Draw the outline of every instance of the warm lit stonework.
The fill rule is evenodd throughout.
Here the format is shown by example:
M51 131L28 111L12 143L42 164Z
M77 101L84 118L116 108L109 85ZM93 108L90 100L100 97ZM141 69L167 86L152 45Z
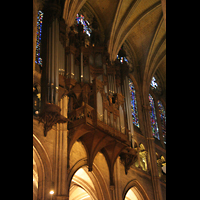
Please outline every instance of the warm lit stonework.
M133 0L82 0L78 1L72 0L33 0L33 200L40 200L166 200L166 75L166 22L165 0Z

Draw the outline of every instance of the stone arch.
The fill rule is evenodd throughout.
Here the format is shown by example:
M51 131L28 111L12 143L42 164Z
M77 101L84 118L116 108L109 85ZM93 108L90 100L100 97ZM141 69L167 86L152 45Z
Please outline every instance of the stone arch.
M132 181L128 182L123 191L122 198L124 200L125 200L126 195L128 191L132 188L133 188L133 192L134 190L136 196L138 199L139 200L150 200L150 199L147 194L143 187L142 186L139 182L138 180L130 180Z
M34 158L33 159L33 200L37 200L38 194L38 167Z
M70 148L69 156L70 154L69 164L70 168L79 160L86 158L87 160L88 154L87 148L84 145L79 139L78 141L74 142L74 143L71 149Z
M37 137L33 134L33 158L35 163L37 167L38 177L38 193L37 195L38 199L50 199L51 197L49 193L51 187L52 181L52 168L50 160L48 155L44 147Z
M88 167L87 162L87 158L82 158L84 159L81 159L73 165L70 171L69 171L67 183L68 192L67 196L68 195L69 197L71 184L74 176L79 169L83 169L92 182L94 186L96 193L97 197L93 199L104 200L102 199L111 200L110 193L109 195L109 190L101 173L97 166L94 163L93 166L93 170L92 172L88 172L87 167ZM85 189L87 190L92 187L87 186L89 185L84 184L80 185L84 188L84 187L88 187ZM92 195L94 195L94 191L93 191L89 193ZM78 181L77 182L78 184Z

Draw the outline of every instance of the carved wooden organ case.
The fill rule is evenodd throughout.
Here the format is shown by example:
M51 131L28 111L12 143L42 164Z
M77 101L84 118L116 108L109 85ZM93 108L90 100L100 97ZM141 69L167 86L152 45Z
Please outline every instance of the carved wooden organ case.
M103 153L106 159L110 173L110 184L114 185L113 175L114 165L118 156L120 156L123 164L124 164L126 174L131 165L135 162L136 152L131 146L130 136L129 132L130 132L127 121L125 106L126 106L124 95L122 95L124 89L125 77L127 76L128 68L126 63L121 64L118 60L112 64L109 62L109 55L104 46L94 44L86 47L80 43L78 47L72 44L66 47L66 70L64 79L65 81L65 87L68 92L69 99L68 118L72 123L68 123L69 135L68 142L69 140L68 151L69 153L74 143L74 142L78 140L82 142L86 149L88 166L89 171L92 171L92 167L95 156L99 152ZM68 165L69 170L72 167ZM70 160L70 155L67 156Z
M60 8L57 6L50 6L45 10L42 44L43 67L42 72L42 106L40 116L40 121L44 123L44 133L45 137L55 123L63 123L68 122L68 171L72 166L69 165L70 151L73 145L77 140L81 141L86 149L88 166L89 171L91 171L94 159L97 153L100 152L104 154L110 171L110 185L114 185L113 172L116 159L120 156L125 168L126 173L135 160L136 154L135 150L131 148L130 129L127 117L127 107L125 98L123 94L128 95L127 90L128 85L125 86L127 79L128 67L125 61L123 64L118 60L111 64L109 60L109 55L105 46L100 42L98 34L92 36L89 47L85 45L85 36L82 25L78 27L79 32L75 34L73 26L68 34L69 43L66 47L66 29L65 24L60 17ZM69 96L68 111L68 119L60 114L60 109L57 102L65 95ZM95 29L94 33L98 33Z

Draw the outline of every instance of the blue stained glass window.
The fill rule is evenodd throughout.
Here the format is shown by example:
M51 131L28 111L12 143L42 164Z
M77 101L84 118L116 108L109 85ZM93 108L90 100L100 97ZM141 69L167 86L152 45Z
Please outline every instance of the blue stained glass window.
M89 37L92 31L88 26L91 24L86 20L85 21L85 17L81 14L77 14L76 18L77 24L81 23L83 26L83 32L85 32Z
M137 105L136 96L136 92L134 86L134 85L131 79L129 79L129 88L131 100L131 108L133 123L135 125L139 128L139 123L138 114Z
M38 11L37 24L37 34L36 49L36 58L35 63L36 63L41 66L42 66L42 59L40 53L41 41L42 27L43 17L43 13L42 11Z
M156 114L154 100L152 96L151 95L150 93L149 96L150 109L151 107L150 112L150 116L151 124L153 135L153 136L159 140L160 140L159 134L159 130L158 127Z
M160 100L158 100L159 116L160 114L161 124L162 130L164 141L165 145L166 143L166 119L164 106L162 104Z

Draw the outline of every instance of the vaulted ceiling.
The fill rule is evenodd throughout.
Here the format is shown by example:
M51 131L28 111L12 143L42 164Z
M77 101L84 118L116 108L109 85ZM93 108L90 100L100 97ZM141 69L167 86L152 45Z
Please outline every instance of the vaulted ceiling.
M96 17L98 21L105 38L110 56L110 60L114 61L120 49L123 44L129 48L126 49L131 58L131 63L140 68L143 84L149 85L152 77L156 72L162 80L163 86L165 91L166 79L166 25L165 4L166 0L95 0L66 0L64 5L63 16L66 22L68 28L73 24L77 13L83 8Z

